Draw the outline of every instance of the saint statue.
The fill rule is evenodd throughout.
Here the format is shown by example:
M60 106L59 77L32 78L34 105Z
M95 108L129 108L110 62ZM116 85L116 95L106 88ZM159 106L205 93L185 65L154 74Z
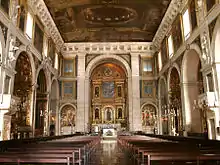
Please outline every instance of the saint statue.
M99 97L99 87L95 87L95 97Z
M107 121L111 121L111 112L108 108L107 113Z
M99 119L99 109L96 108L95 111L95 119Z
M120 107L118 110L118 118L121 119L122 119L122 109Z

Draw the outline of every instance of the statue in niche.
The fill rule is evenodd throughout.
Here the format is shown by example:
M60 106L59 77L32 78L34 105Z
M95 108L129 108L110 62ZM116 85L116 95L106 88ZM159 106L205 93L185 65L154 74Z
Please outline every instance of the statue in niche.
M99 87L95 87L95 97L99 97Z
M106 113L107 119L107 121L111 121L112 120L111 113L110 109L108 108Z
M118 86L118 97L122 97L121 90L121 86Z
M205 32L204 32L202 37L201 38L202 55L202 59L205 64L211 63L210 62L210 58L208 50L209 43L208 40L208 34Z
M120 107L118 110L118 119L122 119L122 109Z
M95 119L99 119L99 109L97 107L95 110Z

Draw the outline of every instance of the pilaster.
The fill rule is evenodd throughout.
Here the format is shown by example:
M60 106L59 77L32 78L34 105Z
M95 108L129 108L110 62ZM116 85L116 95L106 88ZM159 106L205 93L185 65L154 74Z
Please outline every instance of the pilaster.
M200 114L199 110L195 108L194 101L194 100L198 100L198 86L197 82L184 82L183 84L182 82L182 86L184 97L183 101L184 105L184 110L185 114L183 116L185 119L185 129L188 133L189 132L201 133L201 123Z
M138 131L142 130L141 122L141 118L140 101L140 85L139 80L140 82L139 69L139 54L137 53L132 53L131 56L131 60L132 76L131 75L132 83L132 115L129 114L129 115L132 119L132 128L129 130L134 131Z
M76 129L77 132L85 132L86 127L84 126L87 124L85 120L86 119L85 112L86 112L85 105L85 54L78 54L78 62L77 79L77 106Z

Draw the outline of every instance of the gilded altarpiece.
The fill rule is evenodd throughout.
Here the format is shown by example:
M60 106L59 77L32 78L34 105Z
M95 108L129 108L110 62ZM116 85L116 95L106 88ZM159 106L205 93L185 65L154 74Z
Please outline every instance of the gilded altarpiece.
M74 107L70 105L67 105L63 107L60 113L60 120L61 132L62 134L66 134L70 133L69 134L73 133L73 132L75 129L75 121L76 111Z
M95 68L91 76L91 93L92 103L91 107L90 120L93 126L98 125L103 128L107 125L118 125L115 127L122 127L126 128L127 127L128 113L126 110L127 109L126 105L127 101L127 84L126 75L123 69L119 66L115 64L111 63L104 63Z
M157 128L157 114L155 106L151 105L152 104L149 104L145 105L142 109L142 126L144 131L148 133L155 133Z

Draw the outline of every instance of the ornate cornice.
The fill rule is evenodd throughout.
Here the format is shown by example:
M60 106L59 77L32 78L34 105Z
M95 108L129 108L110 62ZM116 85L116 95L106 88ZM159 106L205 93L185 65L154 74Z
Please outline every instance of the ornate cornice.
M60 51L64 43L64 42L54 22L54 21L51 16L43 0L29 0L29 3L32 7L34 11L38 16L41 20L45 27L45 29L48 33L49 32L50 37L51 37L56 45L57 49Z
M153 39L153 43L156 48L159 49L160 49L160 45L165 36L167 35L171 27L173 22L178 14L182 9L185 0L172 0L167 10L167 11L164 16L158 29Z
M69 56L73 56L81 53L86 54L123 54L136 53L152 55L155 53L155 49L152 43L150 42L109 42L97 43L93 42L95 43L65 43L61 51L63 55L64 56L68 57Z

